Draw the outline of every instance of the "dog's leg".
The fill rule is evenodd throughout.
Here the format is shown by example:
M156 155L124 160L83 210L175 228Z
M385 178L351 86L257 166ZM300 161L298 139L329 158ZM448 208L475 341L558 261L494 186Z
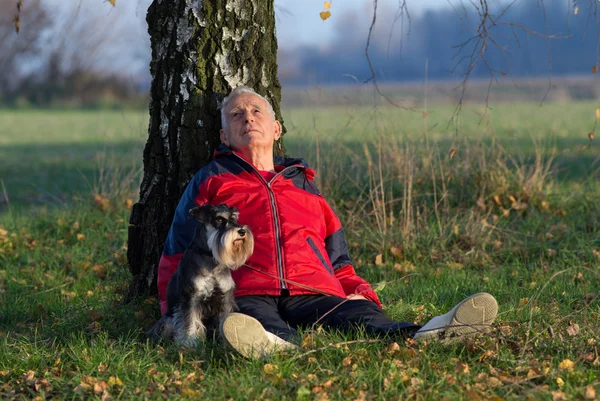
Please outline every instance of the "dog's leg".
M203 341L206 336L206 329L201 320L202 317L199 310L193 306L194 302L190 301L188 306L178 308L174 316L173 322L175 331L174 336L174 340L177 345L184 348L195 348L199 341Z

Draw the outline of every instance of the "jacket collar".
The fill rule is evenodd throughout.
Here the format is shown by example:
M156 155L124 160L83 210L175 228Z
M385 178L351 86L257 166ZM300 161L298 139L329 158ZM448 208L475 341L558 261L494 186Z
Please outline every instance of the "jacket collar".
M309 166L304 159L300 158L289 158L281 156L274 155L274 166L281 166L284 168L292 166L296 166L302 169L306 169L310 170ZM240 155L236 153L225 144L221 143L218 148L214 152L213 157L215 160L225 156L227 156L235 154L239 156Z

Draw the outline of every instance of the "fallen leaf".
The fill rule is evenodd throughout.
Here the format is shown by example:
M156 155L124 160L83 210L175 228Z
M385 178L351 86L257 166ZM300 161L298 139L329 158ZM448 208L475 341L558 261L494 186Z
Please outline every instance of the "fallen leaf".
M573 336L577 335L580 331L580 329L577 323L573 323L567 328L567 332L569 336Z
M377 254L375 258L375 265L377 265L379 266L383 264L383 255L381 254Z
M331 2L327 1L325 1L324 4L324 9L326 9L326 10L331 8Z
M566 393L565 393L561 391L553 391L552 393L551 391L553 401L567 401L568 399Z
M596 392L593 386L591 385L589 385L584 388L584 398L590 400L594 400L596 397Z
M106 272L106 266L104 265L96 265L92 267L92 269L95 273L95 274L98 278L102 279L106 278L107 273Z
M263 366L263 370L266 374L271 375L276 374L278 371L278 366L276 365L270 364L268 363Z
M559 369L569 371L573 371L575 366L575 363L572 361L568 359L564 359L559 365Z

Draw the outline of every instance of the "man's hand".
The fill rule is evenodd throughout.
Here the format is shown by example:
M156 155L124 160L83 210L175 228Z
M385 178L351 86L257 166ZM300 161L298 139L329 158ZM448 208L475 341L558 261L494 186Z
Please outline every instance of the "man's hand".
M357 294L351 294L347 296L348 301L349 300L368 300L368 299L361 295Z

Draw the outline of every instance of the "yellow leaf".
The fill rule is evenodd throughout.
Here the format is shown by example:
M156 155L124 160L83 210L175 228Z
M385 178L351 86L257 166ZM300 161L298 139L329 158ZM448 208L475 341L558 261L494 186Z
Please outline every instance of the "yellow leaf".
M117 377L113 376L110 376L108 381L108 385L111 386L123 386L123 382Z
M268 363L263 366L263 371L267 374L271 375L277 373L278 369L278 366L276 365L270 364Z
M77 240L81 241L81 240L85 239L85 235L84 234L78 233L77 236Z
M375 261L375 265L379 265L378 266L383 264L383 258L382 254L377 254L379 255L376 255Z
M595 112L596 118L596 120L600 120L600 108L597 108Z
M565 383L563 379L560 377L559 376L556 380L556 382L559 388L563 387Z
M320 13L320 18L324 21L331 17L331 12L327 11L323 11L321 12Z
M106 0L114 7L116 4L116 0Z
M326 9L326 10L331 8L331 3L329 1L325 1L324 4L324 9Z
M598 72L598 66L596 65L592 67L592 73L594 74Z
M564 359L559 365L559 368L562 370L566 370L571 371L574 369L575 365L576 364L572 361L568 359Z

